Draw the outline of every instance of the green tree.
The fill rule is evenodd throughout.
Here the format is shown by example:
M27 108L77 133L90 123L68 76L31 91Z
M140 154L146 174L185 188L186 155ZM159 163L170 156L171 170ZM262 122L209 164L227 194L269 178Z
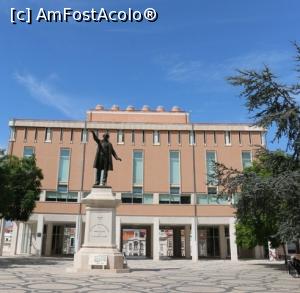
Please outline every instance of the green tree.
M27 221L35 206L35 202L38 198L40 191L41 181L43 177L41 169L36 166L36 160L34 156L27 158L18 158L14 156L5 156L0 159L0 218L5 218L6 220L17 221Z
M238 200L236 204L237 228L237 242L246 248L271 241L273 248L288 241L295 241L299 253L300 223L300 110L297 100L300 94L300 87L299 83L288 85L279 82L277 78L266 65L261 71L249 70L239 70L237 76L230 77L229 81L232 85L242 87L241 96L245 100L248 111L252 114L253 124L266 128L275 127L274 140L286 139L286 150L274 152L258 148L254 165L241 172L220 164L216 164L216 176L223 189L221 196L225 194L238 194ZM295 43L297 54L296 60L299 65L295 70L300 73L300 47Z

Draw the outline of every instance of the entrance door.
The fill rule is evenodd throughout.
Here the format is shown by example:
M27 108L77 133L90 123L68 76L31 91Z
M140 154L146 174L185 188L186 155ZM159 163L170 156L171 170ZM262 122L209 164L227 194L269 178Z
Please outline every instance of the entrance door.
M219 235L219 228L216 226L210 226L206 227L202 227L198 229L198 249L199 257L212 257L212 258L216 257L220 257Z
M62 224L60 225L55 225L53 226L52 247L52 255L69 256L74 254L75 244L75 224Z

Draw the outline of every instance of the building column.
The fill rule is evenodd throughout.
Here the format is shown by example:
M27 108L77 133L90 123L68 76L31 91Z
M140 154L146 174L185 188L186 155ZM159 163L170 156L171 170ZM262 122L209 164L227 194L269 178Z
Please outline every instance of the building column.
M52 250L52 246L53 230L53 225L52 223L48 223L47 226L46 242L45 249L45 256L51 256Z
M3 253L4 241L5 225L5 219L3 218L1 219L0 230L0 255L1 257Z
M11 243L10 248L10 255L16 255L18 242L19 234L19 222L13 222L13 227Z
M36 245L37 255L40 256L42 255L42 248L44 224L44 216L43 214L39 214L38 217L37 227L36 236Z
M121 219L118 215L116 218L116 245L118 250L121 251Z
M156 261L160 259L160 231L159 222L159 218L155 217L153 220L153 234L152 232L153 238L153 260L157 260Z
M191 256L191 249L190 234L191 228L190 230L190 225L185 225L185 231L184 229L185 239L185 258L190 258Z
M23 253L22 249L22 245L25 240L24 238L25 238L24 232L25 226L24 222L20 222L19 224L19 228L18 233L19 234L17 243L16 248L16 254L18 255Z
M230 218L229 229L230 242L230 246L231 260L234 261L238 261L238 255L236 241L236 233L235 222L235 218Z
M80 250L82 241L82 215L77 215L76 217L76 221L75 238L75 253L76 253Z
M192 240L191 244L192 254L192 260L195 262L199 261L198 260L198 253L199 255L198 246L198 219L195 217L193 217L192 220L191 230L192 234Z
M224 225L220 225L219 228L219 233L220 249L220 255L221 259L226 259L227 255L227 243L225 235L225 227Z

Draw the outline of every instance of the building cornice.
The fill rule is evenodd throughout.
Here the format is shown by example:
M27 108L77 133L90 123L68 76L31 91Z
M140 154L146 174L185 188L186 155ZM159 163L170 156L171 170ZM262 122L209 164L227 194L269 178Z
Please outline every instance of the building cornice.
M44 128L48 127L53 128L67 128L80 129L85 128L85 122L87 128L92 129L112 129L135 130L164 130L187 131L191 130L200 131L266 131L266 129L262 127L252 126L250 124L242 123L196 123L180 124L182 123L174 124L145 123L119 122L88 122L82 121L60 120L33 120L19 119L9 120L9 126L22 127L39 127Z

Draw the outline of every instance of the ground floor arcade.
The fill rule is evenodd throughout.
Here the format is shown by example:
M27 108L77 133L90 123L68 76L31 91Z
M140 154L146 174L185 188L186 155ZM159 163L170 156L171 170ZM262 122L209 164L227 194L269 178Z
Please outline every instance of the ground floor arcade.
M116 223L116 246L129 258L151 258L155 260L159 260L175 258L189 258L195 261L202 258L238 259L238 249L235 242L235 226L233 217L157 217L135 216L117 216ZM83 241L85 225L85 215L41 214L33 214L27 223L14 223L14 227L11 244L11 255L17 255L68 256L72 256L80 247ZM260 248L255 256L259 258L264 256Z

